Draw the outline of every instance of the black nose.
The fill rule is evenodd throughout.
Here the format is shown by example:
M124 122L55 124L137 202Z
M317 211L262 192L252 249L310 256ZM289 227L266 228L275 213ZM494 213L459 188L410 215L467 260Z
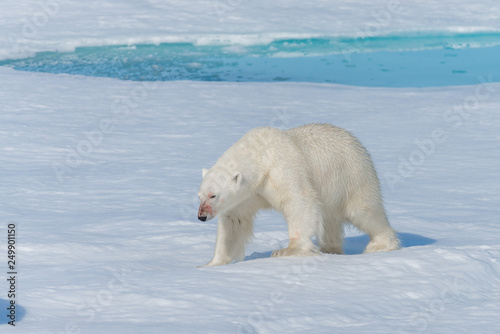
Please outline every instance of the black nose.
M205 216L198 216L198 219L201 221L206 221L207 217Z

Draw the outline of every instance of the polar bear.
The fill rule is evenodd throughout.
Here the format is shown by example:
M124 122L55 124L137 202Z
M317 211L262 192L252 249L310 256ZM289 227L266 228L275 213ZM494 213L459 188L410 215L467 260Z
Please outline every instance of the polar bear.
M363 145L348 131L329 124L311 124L285 130L269 127L260 127L251 130L226 151L209 170L203 169L203 178L198 194L200 201L198 220L207 221L218 215L218 224L214 256L205 266L224 265L244 258L245 245L253 235L253 218L260 209L274 209L283 214L288 224L289 246L273 252L271 256L305 256L319 253L311 238L316 237L320 252L338 254L343 253L343 224L348 222L369 235L370 241L364 253L395 250L399 248L399 241L395 232L388 222L383 205L378 178L369 154Z

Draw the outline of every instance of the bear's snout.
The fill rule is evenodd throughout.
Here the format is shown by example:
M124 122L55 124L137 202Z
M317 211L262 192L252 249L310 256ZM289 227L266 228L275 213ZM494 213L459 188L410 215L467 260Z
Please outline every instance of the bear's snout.
M201 221L205 221L209 220L214 217L214 212L210 204L209 204L205 202L205 203L200 204L199 210L198 213L198 219Z

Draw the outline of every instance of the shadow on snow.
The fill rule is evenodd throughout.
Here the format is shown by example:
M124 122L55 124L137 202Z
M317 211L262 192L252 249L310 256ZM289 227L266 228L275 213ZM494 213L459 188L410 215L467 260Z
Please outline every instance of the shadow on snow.
M8 309L10 306L10 300L0 299L0 310L1 310L0 314L1 316L0 321L0 325L6 325L11 320L8 315L9 315L10 311ZM22 320L26 313L26 312L25 308L21 306L16 303L15 306L15 324L17 325L18 322Z
M348 255L362 254L365 248L369 241L368 235L360 235L362 236L350 237L344 238L344 253ZM407 233L398 233L401 243L402 248L405 248L417 246L424 246L432 244L436 242L436 240L419 235L415 234ZM245 261L257 259L262 258L267 258L271 256L272 250L267 252L255 252L250 255L245 257Z

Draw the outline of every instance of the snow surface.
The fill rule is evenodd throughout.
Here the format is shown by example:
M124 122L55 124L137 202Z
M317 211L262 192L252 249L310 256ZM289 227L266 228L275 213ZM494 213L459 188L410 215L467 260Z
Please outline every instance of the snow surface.
M330 84L288 83L138 82L102 78L22 72L0 66L0 176L1 252L5 265L0 272L0 308L7 308L6 245L7 224L14 221L18 227L18 284L16 329L8 325L2 312L1 333L247 333L498 333L500 329L500 246L498 165L500 160L500 83L488 84L489 72L478 78L478 85L434 88L365 88ZM221 267L195 268L211 259L217 225L197 221L197 191L201 178L201 168L210 166L220 154L252 127L266 125L287 128L313 122L328 122L352 131L371 152L380 176L389 218L404 242L402 251L361 255L368 238L351 229L346 232L345 254L302 258L269 258L271 251L288 245L286 224L281 216L267 212L257 218L254 240L247 248L245 261ZM354 34L371 16L371 11L388 6L386 1L329 2L320 0L308 5L292 2L193 1L188 4L174 1L60 1L59 12L37 30L36 37L22 41L28 52L81 45L112 44L123 39L163 39L180 34L240 34L323 33ZM498 28L498 8L493 1L400 2L408 11L384 30ZM0 30L22 34L22 18L32 18L47 1L3 1L0 7ZM0 36L0 57L20 55L2 32ZM213 12L214 4L232 6L221 18Z
M59 333L76 328L83 333L186 332L210 333L243 332L271 333L279 331L328 333L333 332L496 332L500 327L500 285L498 205L500 196L498 182L500 99L498 93L489 95L465 120L446 121L443 116L476 92L476 86L424 89L359 88L324 84L274 83L233 84L181 82L140 83L88 77L27 73L1 67L2 84L1 95L2 174L2 221L16 221L19 227L19 304L27 310L17 329L25 333ZM216 268L195 269L210 259L215 239L216 224L196 221L197 205L196 194L201 178L201 168L210 166L218 156L247 130L260 125L291 127L310 122L330 122L354 132L372 153L382 181L390 221L400 233L405 247L400 252L360 255L367 238L349 230L345 250L352 255L305 258L269 258L270 251L287 245L286 225L279 215L265 213L256 222L255 240L247 249L247 261ZM427 156L411 175L398 172L401 161L419 150L414 140L425 141L439 127L447 132L446 140L436 145L434 153ZM104 119L114 127L103 134L99 128ZM395 176L401 176L400 182L388 183ZM499 83L488 87L499 92Z

